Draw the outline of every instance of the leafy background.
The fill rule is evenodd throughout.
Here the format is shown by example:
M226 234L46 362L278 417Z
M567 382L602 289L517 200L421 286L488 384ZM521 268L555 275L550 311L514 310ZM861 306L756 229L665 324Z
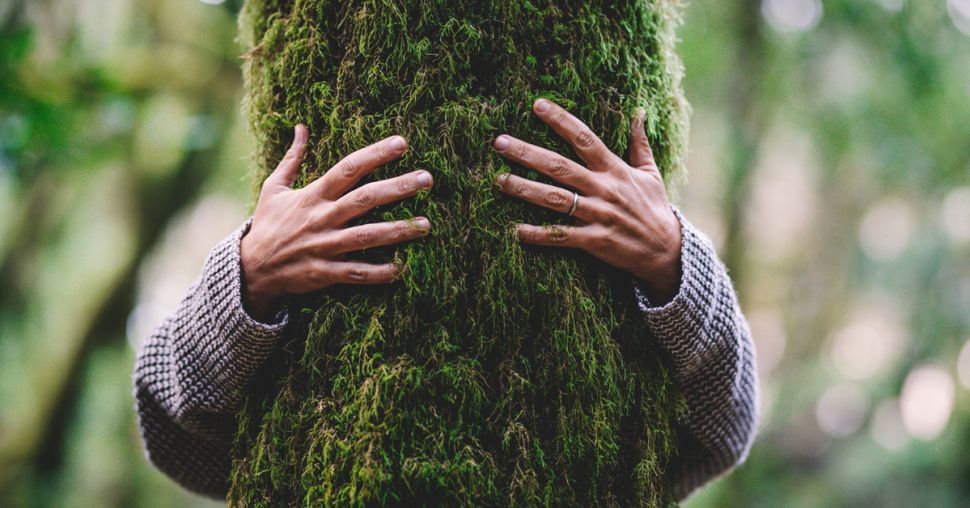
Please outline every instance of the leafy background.
M970 0L695 0L686 7L680 52L685 62L687 95L693 106L689 184L678 190L678 201L690 219L712 237L733 275L757 344L763 411L758 440L745 466L694 495L686 506L966 506L970 500L970 350ZM199 0L5 0L0 6L0 506L213 506L210 502L184 492L145 462L135 424L130 384L135 345L175 306L211 247L247 217L251 144L240 116L239 46L235 43L238 1Z

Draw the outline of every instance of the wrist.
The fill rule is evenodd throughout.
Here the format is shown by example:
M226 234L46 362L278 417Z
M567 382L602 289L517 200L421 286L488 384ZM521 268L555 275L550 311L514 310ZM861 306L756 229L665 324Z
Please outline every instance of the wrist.
M651 304L655 306L661 306L665 305L674 299L679 291L681 275L680 265L678 257L677 262L665 267L648 271L638 272L632 273L641 283Z
M249 315L261 322L268 322L271 318L270 313L273 306L273 302L279 295L272 290L268 280L261 272L249 254L251 250L247 248L247 238L243 237L240 247L240 262L241 268L240 279L242 301L244 309Z
M270 315L273 304L273 298L263 296L255 295L249 290L244 282L242 291L243 299L243 308L248 314L256 320L265 323L270 322L272 316Z
M675 248L670 249L669 253L658 259L651 260L650 264L640 269L633 271L633 275L639 280L646 291L646 295L652 304L656 306L663 306L675 298L680 289L682 274L680 241L678 241Z

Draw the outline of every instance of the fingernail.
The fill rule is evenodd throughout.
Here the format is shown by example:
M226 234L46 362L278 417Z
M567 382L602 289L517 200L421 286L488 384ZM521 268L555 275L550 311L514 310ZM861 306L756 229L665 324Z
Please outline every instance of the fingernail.
M497 181L500 186L504 186L509 177L509 173L504 173L500 175L499 175L497 179Z
M431 186L433 181L432 177L430 173L424 172L420 172L417 177L417 181L420 186L424 188L427 188Z
M418 217L415 222L422 229L426 231L430 230L430 221L426 218L422 217Z
M394 136L391 141L391 147L396 151L402 152L406 149L407 145L406 141L403 137L399 136Z
M298 144L305 144L308 139L308 130L306 126L302 124L297 124L294 128L294 138Z
M509 145L509 138L505 135L501 135L494 141L494 146L497 150L502 151L506 149Z
M534 110L539 113L542 113L548 110L550 104L548 100L544 99L538 99L534 104Z

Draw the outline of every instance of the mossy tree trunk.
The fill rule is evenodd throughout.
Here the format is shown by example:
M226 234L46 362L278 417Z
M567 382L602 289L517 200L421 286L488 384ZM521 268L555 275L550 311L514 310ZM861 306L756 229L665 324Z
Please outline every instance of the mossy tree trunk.
M531 114L531 103L540 96L558 101L586 121L618 153L625 151L629 119L638 106L646 109L648 134L667 179L682 170L687 110L680 93L680 65L673 52L673 30L678 14L675 1L423 0L247 0L241 21L246 57L247 113L258 142L256 185L283 155L296 122L310 126L311 138L302 185L352 151L391 134L404 134L411 147L402 160L377 171L371 181L425 168L435 176L434 190L368 215L360 223L422 215L432 219L432 235L410 244L371 250L353 257L369 260L406 259L409 269L404 281L388 287L341 286L293 300L291 336L265 374L267 388L251 396L242 416L230 499L234 504L307 505L441 504L454 505L663 505L671 502L663 474L675 440L672 429L678 400L634 300L630 276L578 252L523 246L508 232L511 222L566 223L567 218L499 195L492 183L500 172L510 170L547 182L536 173L505 164L488 146L502 131L570 155L571 151Z

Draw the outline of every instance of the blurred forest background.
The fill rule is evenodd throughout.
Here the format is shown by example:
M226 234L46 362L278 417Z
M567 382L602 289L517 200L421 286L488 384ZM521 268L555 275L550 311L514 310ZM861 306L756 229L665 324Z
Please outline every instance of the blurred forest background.
M757 342L763 412L758 440L745 466L697 493L686 506L970 506L970 211L970 0L692 0L686 9L679 50L685 61L687 95L693 106L690 184L678 190L680 207L713 239L731 270ZM240 50L235 41L239 0L0 0L0 506L218 506L183 491L145 462L135 423L130 378L136 345L176 304L199 270L207 251L245 219L250 201L248 134L240 118Z

